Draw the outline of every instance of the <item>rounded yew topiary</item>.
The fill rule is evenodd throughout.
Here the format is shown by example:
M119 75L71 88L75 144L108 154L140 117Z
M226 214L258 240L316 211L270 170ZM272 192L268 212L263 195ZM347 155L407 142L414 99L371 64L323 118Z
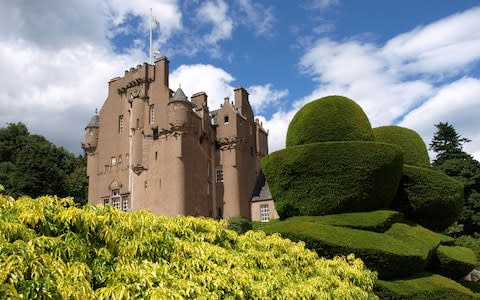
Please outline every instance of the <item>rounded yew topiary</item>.
M444 276L454 279L458 279L465 276L469 273L476 267L477 261L475 253L470 249L465 247L459 246L448 246L440 245L437 249L434 257L432 260L430 268L435 271Z
M398 145L402 150L404 157L404 163L411 165L425 167L429 167L430 163L427 148L424 142L418 133L413 130L407 128L391 125L393 126L385 126L374 128L373 131L375 136L375 140L379 142L389 143Z
M402 176L396 197L392 203L392 208L404 212L407 218L411 219L432 230L441 231L445 229L460 217L463 207L463 184L449 176L429 168L424 168L408 165L404 165Z
M286 139L286 147L305 144L330 141L374 141L374 135L370 123L362 108L351 99L341 96L328 96L311 102L307 104L296 113L289 126Z
M372 142L323 142L291 147L272 153L262 159L262 168L269 184L270 190L275 201L276 209L282 219L292 216L308 215L312 216L336 213L374 210L388 207L395 196L402 171L403 162L401 150L397 145Z

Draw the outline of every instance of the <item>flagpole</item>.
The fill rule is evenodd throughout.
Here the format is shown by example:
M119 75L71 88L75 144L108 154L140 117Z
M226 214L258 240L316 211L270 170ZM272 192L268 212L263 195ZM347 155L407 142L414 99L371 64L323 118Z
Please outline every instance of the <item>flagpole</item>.
M149 53L149 61L151 65L152 63L152 8L150 8L150 25L149 40L150 44Z

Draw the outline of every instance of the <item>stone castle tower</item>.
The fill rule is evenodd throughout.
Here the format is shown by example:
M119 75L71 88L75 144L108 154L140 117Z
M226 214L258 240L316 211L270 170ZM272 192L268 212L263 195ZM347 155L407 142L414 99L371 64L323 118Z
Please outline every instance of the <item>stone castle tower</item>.
M111 205L123 210L136 210L147 209L158 215L196 215L226 218L236 216L252 218L251 211L255 190L259 190L258 182L262 182L259 159L268 153L267 132L253 115L246 90L240 87L235 89L233 103L226 97L220 109L212 111L208 109L207 96L203 91L192 95L190 102L180 88L173 92L169 87L169 60L163 56L152 65L145 63L125 72L124 77L113 78L109 82L108 96L99 113L94 116L86 127L83 147L88 156L87 173L89 180L89 203ZM274 218L276 213L271 200L262 204L264 216L267 202L271 207L268 213Z

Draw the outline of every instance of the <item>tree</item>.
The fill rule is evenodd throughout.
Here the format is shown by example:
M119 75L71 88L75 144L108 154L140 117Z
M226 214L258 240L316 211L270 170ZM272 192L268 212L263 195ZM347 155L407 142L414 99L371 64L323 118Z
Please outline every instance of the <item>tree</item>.
M465 138L458 134L452 124L439 122L441 123L436 124L437 131L434 136L430 145L430 150L432 150L437 154L433 164L441 163L444 160L451 158L458 157L462 157L466 154L463 150L463 144L471 141L469 138Z
M441 122L435 125L437 131L434 136L430 145L430 149L436 152L436 158L431 166L436 169L458 180L464 184L464 210L458 223L464 224L464 231L469 234L480 231L480 163L469 154L463 151L463 144L469 142L471 139L465 138L458 134L452 124Z
M15 197L23 195L30 195L35 197L48 194L52 195L67 196L73 196L78 202L82 204L86 202L86 194L87 184L85 168L85 161L83 157L78 157L61 147L57 147L42 136L30 134L26 126L21 123L14 124L10 123L6 128L0 128L0 181L5 187L6 192Z

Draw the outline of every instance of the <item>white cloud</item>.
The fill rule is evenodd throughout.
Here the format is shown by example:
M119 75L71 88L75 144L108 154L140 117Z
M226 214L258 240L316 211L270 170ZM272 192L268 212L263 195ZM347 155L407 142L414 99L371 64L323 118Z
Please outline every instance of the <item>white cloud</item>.
M385 46L382 52L393 64L399 65L400 70L408 73L425 72L429 73L442 72L455 72L460 70L464 67L480 58L480 20L480 5L469 10L447 17L423 27L419 27L409 32L400 35L390 40Z
M275 19L272 7L266 7L260 3L254 3L250 0L238 0L238 4L240 9L245 15L245 17L241 16L239 19L246 25L254 29L256 35L265 36L270 35Z
M325 9L332 6L336 5L341 1L337 0L312 0L310 6L314 8Z
M273 84L266 84L264 85L256 85L248 87L247 89L249 93L249 101L252 106L255 113L262 113L265 108L270 105L274 105L274 104L279 102L283 98L285 98L288 94L288 90L285 89L281 90L277 90L273 89Z
M211 110L219 109L225 97L230 97L233 101L233 91L234 87L231 84L234 79L231 75L222 69L211 65L197 64L195 65L182 65L172 72L169 80L171 89L176 90L181 85L182 89L188 97L197 92L206 92L208 96L208 105Z
M230 38L233 30L233 23L232 19L228 15L228 7L226 3L222 0L211 0L203 3L198 10L197 14L200 22L210 24L212 25L212 30L206 36L206 41L210 44L216 44L218 41Z
M440 88L437 93L421 106L409 113L399 125L414 129L423 137L426 144L429 144L436 130L434 126L440 122L447 122L453 125L458 133L463 136L470 138L473 142L465 144L464 149L467 153L471 153L478 159L480 159L480 133L478 130L478 122L480 114L480 79L476 78L465 77L455 81ZM432 159L435 155L430 153Z

